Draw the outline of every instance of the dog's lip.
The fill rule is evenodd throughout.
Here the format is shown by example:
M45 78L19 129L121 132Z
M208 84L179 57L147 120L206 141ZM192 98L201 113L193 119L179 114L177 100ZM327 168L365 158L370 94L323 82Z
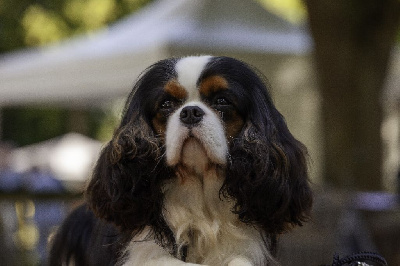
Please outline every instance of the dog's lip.
M182 143L183 144L182 147L189 141L193 141L191 140L197 141L204 149L205 147L205 146L201 138L194 133L193 130L189 130L187 133L187 134Z
M189 133L195 128L199 126L200 126L201 122L201 121L193 124L185 125L187 124L182 125L187 128L189 131Z
M184 139L182 143L182 147L180 152L182 153L184 147L186 143L190 142L191 141L195 141L199 143L201 147L205 148L201 140L197 137L190 131L189 131L185 139Z
M175 166L181 164L182 162L182 156L183 150L186 144L191 141L195 141L199 143L203 148L205 148L201 140L196 136L195 135L191 129L189 129L182 137L178 150L176 150L179 154L179 156L178 157L174 156L174 160L170 162L169 162L171 166Z
M171 166L175 166L182 165L184 162L184 158L183 153L186 145L191 142L196 142L203 149L206 160L208 163L219 164L223 165L224 164L220 162L208 154L206 150L206 147L200 138L193 133L192 131L188 131L187 134L182 142L180 153L179 160L175 161L175 163ZM197 158L197 162L199 163L198 159L200 159L201 158Z

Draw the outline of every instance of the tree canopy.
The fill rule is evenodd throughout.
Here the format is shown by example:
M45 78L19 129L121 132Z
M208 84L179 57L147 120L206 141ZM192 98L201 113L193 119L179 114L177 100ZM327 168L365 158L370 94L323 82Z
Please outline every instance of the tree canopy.
M0 53L4 53L21 48L43 46L58 42L70 37L82 34L90 34L98 29L106 27L115 21L135 11L152 0L17 0L0 0ZM18 146L30 144L58 136L71 131L78 132L94 138L105 140L112 130L108 128L114 126L113 116L101 110L79 110L54 106L30 106L20 107L6 107L1 110L2 122L0 136L2 141L10 141Z
M0 33L0 53L28 46L40 46L56 42L71 36L85 33L87 34L101 28L105 27L114 21L140 8L152 0L43 0L39 1L33 0L0 0L0 16L1 20Z

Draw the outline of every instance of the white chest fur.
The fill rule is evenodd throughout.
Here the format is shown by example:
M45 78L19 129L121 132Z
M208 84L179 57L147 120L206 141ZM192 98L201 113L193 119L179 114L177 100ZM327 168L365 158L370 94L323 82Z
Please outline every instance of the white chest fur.
M254 261L254 265L265 265L267 250L263 243L261 235L254 227L246 225L238 220L237 216L231 212L233 205L233 201L220 195L219 191L223 183L225 172L215 165L209 165L202 175L182 168L178 173L178 177L166 184L164 192L165 196L164 216L169 226L174 233L178 248L178 253L182 251L181 247L188 246L187 262L200 263L210 265L228 265L229 262L241 255L244 255Z

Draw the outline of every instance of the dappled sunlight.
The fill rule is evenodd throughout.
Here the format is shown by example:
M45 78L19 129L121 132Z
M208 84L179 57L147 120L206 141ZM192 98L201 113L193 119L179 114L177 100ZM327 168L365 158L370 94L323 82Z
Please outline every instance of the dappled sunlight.
M303 1L299 0L256 0L259 2L269 10L274 13L285 18L293 23L298 23L305 20L307 12L305 7Z
M85 31L99 28L106 23L112 21L116 18L116 14L117 8L115 0L89 0L85 1L77 0L72 0L67 2L64 8L64 12L67 18L73 22L80 25L81 30Z
M26 32L25 39L26 45L33 46L39 46L44 45L48 43L58 41L68 36L69 34L69 29L67 25L61 16L54 12L47 10L43 8L39 5L32 5L24 13L22 21L22 25Z
M400 182L394 178L392 178L397 176L399 169L399 159L400 161L399 152L399 138L400 134L398 113L392 112L386 115L382 124L381 130L383 145L384 152L383 157L383 183L385 190L395 193L397 192L397 182Z
M68 0L63 2L60 6L55 8L39 4L30 4L22 15L21 23L24 33L24 45L29 46L42 46L47 44L56 42L71 36L84 33L89 33L103 27L107 27L108 25L124 15L133 11L146 4L149 0L124 0L121 2L114 0Z
M39 238L39 231L33 220L35 213L35 207L34 202L30 200L25 202L19 201L15 202L15 208L19 225L18 230L14 235L14 240L18 245L27 250L33 250L36 246L38 242Z

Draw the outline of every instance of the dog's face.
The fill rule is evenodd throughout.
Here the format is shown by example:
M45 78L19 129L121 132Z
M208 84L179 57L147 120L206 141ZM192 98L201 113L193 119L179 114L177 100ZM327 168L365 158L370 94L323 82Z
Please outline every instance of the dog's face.
M206 69L211 57L206 56L202 57L190 57L182 59L175 64L176 75L160 88L154 95L155 111L149 114L153 129L161 138L165 139L166 151L166 161L169 166L183 165L197 168L201 168L210 163L226 166L228 154L228 142L236 137L243 128L245 113L239 102L239 97L229 82L222 74L217 72L206 75L202 75Z
M299 224L308 217L312 201L307 175L306 151L303 145L294 138L288 130L283 118L274 106L268 94L265 82L248 66L242 62L231 58L223 57L200 56L163 60L150 67L138 80L127 102L123 119L113 138L102 152L87 190L88 202L97 215L118 225L125 230L137 231L146 226L151 226L162 235L169 233L162 214L163 202L162 188L164 181L174 177L177 168L184 167L199 174L211 164L224 169L224 183L220 190L221 194L234 200L236 206L231 210L242 222L255 224L269 234L281 233L292 225Z

